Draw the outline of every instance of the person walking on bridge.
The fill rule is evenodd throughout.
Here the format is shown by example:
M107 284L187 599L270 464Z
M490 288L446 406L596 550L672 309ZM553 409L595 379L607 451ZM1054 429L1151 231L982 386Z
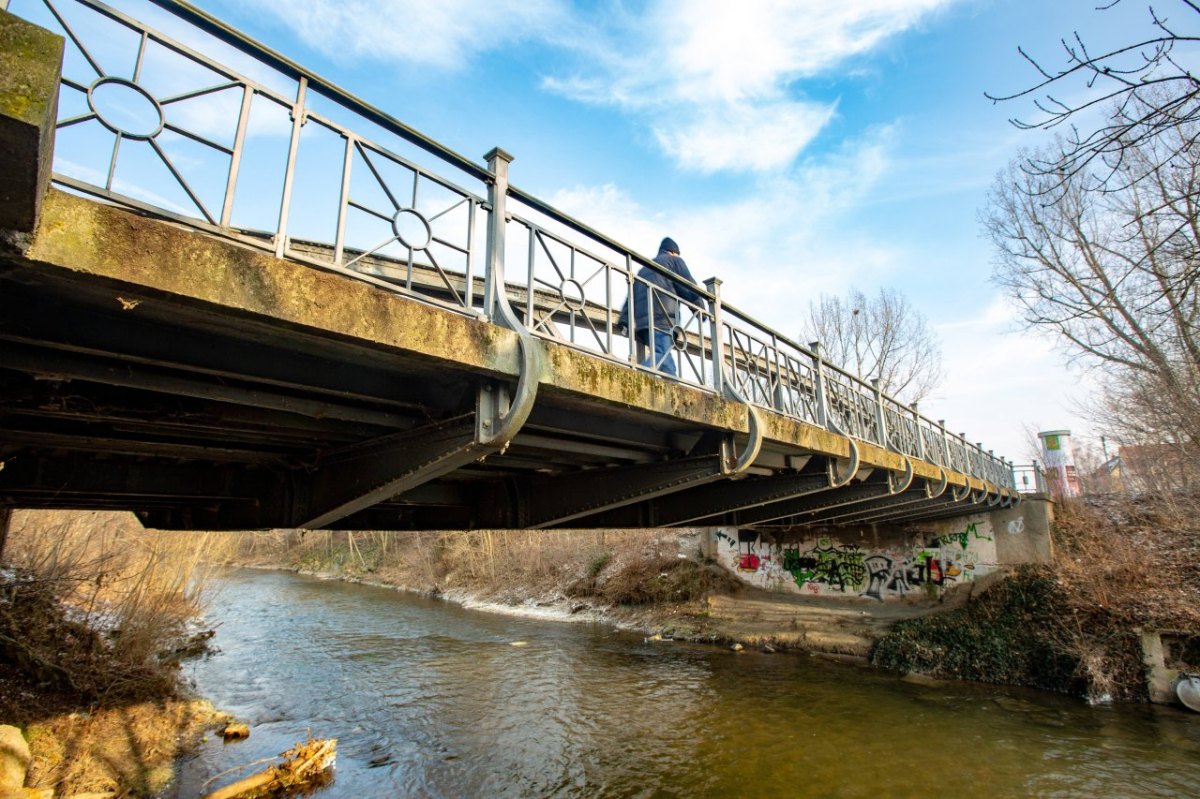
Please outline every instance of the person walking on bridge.
M680 248L671 237L662 240L654 262L677 277L670 276L647 265L639 271L632 290L634 310L632 327L641 365L675 377L679 376L673 353L674 349L672 332L679 318L679 300L700 304L702 298L696 282L680 254ZM617 326L631 327L628 298L617 322Z

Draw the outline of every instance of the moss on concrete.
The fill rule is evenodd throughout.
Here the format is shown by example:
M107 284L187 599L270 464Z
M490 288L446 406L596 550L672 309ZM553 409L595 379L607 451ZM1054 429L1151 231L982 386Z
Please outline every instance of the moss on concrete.
M501 375L517 375L517 334L482 321L439 309L334 273L277 258L272 255L170 223L141 217L123 210L52 190L47 196L35 238L26 255L42 268L55 267L116 282L150 303L157 301L203 303L226 313L241 313L411 353Z
M0 11L0 117L7 117L39 129L48 120L52 121L57 98L59 73L64 43L62 38L6 12Z
M49 185L63 45L62 38L0 10L0 229L25 233L32 231L37 219L41 201Z

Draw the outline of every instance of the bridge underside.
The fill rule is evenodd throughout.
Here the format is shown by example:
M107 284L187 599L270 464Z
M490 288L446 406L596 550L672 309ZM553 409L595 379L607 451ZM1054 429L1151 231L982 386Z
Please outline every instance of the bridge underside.
M50 193L32 246L0 256L0 506L135 510L149 526L180 529L240 529L301 526L352 529L415 529L707 525L854 525L916 521L969 513L1008 501L1001 489L938 468L868 449L851 479L848 442L783 417L769 419L761 450L735 480L730 472L750 437L744 406L552 344L541 344L547 363L530 416L503 449L484 447L488 428L501 422L519 370L517 336L510 331L389 293L70 195Z

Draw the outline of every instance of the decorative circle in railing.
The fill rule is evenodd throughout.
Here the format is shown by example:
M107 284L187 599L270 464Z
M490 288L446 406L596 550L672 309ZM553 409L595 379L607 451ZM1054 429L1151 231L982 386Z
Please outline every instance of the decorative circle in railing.
M103 125L111 131L134 140L148 140L157 136L164 129L165 119L161 105L144 89L132 81L117 77L100 77L87 88L87 100L89 107Z
M427 249L432 240L432 232L428 220L419 212L412 208L401 208L396 211L392 221L393 232L400 243L409 249L419 251Z
M586 301L583 287L578 281L572 278L565 278L559 286L559 291L562 303L568 308L574 311L582 311L586 305Z
M685 350L687 346L687 336L682 327L676 325L671 330L672 345L674 349L681 351Z

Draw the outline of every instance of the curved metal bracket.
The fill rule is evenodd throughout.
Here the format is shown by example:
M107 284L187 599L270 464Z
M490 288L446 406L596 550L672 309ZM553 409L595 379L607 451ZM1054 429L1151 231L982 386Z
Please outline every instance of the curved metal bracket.
M898 486L893 472L889 471L888 478L889 492L892 494L898 494L903 492L911 486L914 478L914 472L912 460L907 456L903 456L905 463L905 470L903 478L900 480Z
M733 382L722 366L722 391L725 396L744 405L747 411L749 440L737 462L728 468L728 474L734 476L743 474L759 455L764 440L763 425L757 408L743 395L734 386Z
M1003 494L997 492L994 500L990 498L987 501L987 507L995 507L1001 504L1005 498Z
M957 503L966 499L971 492L971 487L969 482L962 487L961 493L958 488L952 489L952 499Z
M497 298L497 322L515 332L518 337L520 364L517 386L510 406L500 417L500 422L491 431L483 427L483 419L477 431L477 441L481 444L504 448L516 435L527 419L534 405L540 379L540 350L533 336L517 317L504 293L500 292Z
M948 474L944 468L939 467L941 478L936 490L932 490L927 481L926 486L926 494L927 498L932 499L942 496L946 490L948 485Z
M847 439L850 446L850 463L844 475L839 475L836 470L835 459L830 459L829 466L829 488L839 488L848 484L854 477L858 470L860 462L860 452L857 444L854 439Z
M1011 497L1011 503L1009 507L1015 508L1021 505L1024 500L1023 495L1018 492Z
M987 496L987 490L984 486L977 495L972 491L970 498L970 504L979 504L983 502Z

